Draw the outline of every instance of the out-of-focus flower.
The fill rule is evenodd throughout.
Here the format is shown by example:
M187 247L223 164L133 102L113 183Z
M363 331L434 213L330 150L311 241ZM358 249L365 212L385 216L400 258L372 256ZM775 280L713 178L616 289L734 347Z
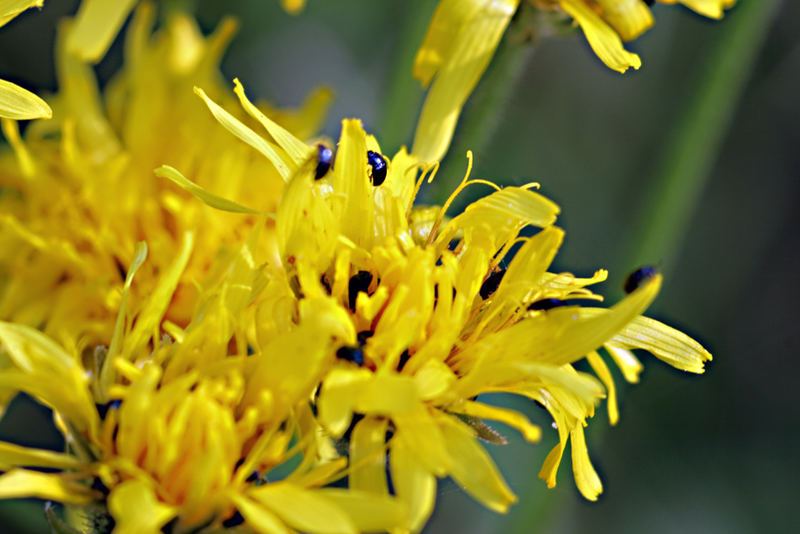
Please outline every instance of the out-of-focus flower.
M450 143L461 109L488 65L513 15L520 6L520 0L440 0L430 24L427 34L416 56L413 75L426 87L430 86L416 131L412 153L424 161L438 161L443 157ZM623 42L636 38L654 23L650 9L646 0L530 0L538 8L563 12L578 24L595 53L608 67L622 73L630 67L637 69L642 65L639 56L624 49ZM682 3L699 13L712 18L721 18L724 9L733 5L736 0L682 0ZM679 0L658 0L663 3L675 3Z
M256 336L260 344L273 344L294 330L296 320L308 309L322 310L338 340L337 363L324 377L314 400L320 425L331 438L344 439L350 458L349 488L388 496L390 488L409 507L408 529L420 530L434 508L436 477L449 475L486 506L502 512L516 499L476 437L498 438L481 420L499 420L516 428L531 442L539 439L541 430L516 411L489 405L476 398L481 393L506 392L534 399L550 412L558 428L559 443L546 459L541 475L552 487L567 441L571 441L575 480L584 497L594 500L603 488L587 454L583 430L598 401L608 393L610 420L617 421L615 390L607 365L597 350L605 349L630 381L635 381L641 365L629 349L644 348L679 369L700 373L711 355L683 333L640 315L659 291L661 276L651 272L625 299L609 309L576 305L573 299L602 300L585 287L605 279L605 270L587 279L547 271L564 235L553 224L560 209L529 186L500 188L484 180L465 179L442 208L413 209L413 201L424 179L436 172L402 150L390 160L383 156L376 140L366 134L359 120L344 120L332 171L327 168L325 150L303 144L252 106L238 81L235 89L245 110L265 126L266 136L248 128L198 90L222 126L292 173L276 210L269 218L265 296L256 313ZM444 214L463 188L480 183L497 189L450 220ZM159 170L203 198L204 193L171 168ZM586 358L598 377L575 370L571 364ZM331 334L308 339L309 346L330 344ZM534 237L522 237L519 232L529 226L542 228Z
M275 205L284 181L272 165L218 128L191 91L193 84L201 83L214 95L225 95L216 67L236 26L232 20L223 21L212 35L203 38L194 21L177 13L153 36L154 6L144 3L136 12L126 36L124 66L101 94L90 65L71 54L65 42L76 23L65 24L57 48L57 66L60 91L52 100L56 119L30 125L23 142L13 121L4 121L3 128L16 153L0 154L0 208L0 269L3 273L0 297L0 318L41 327L67 344L108 344L125 274L138 240L148 242L152 260L142 267L133 299L150 291L158 274L165 272L177 258L186 263L167 317L184 325L192 314L199 285L218 274L208 270L215 257L249 232L256 216L243 217L206 209L152 173L161 164L177 165L206 188L232 198L253 200L268 208ZM313 92L301 109L279 113L279 120L302 139L313 136L331 98L327 90ZM194 234L193 247L181 241L187 230ZM84 2L87 11L97 2Z
M115 534L156 534L170 521L174 530L231 527L243 523L254 531L266 533L298 531L328 533L388 530L406 523L404 507L391 497L344 489L320 488L347 473L345 460L321 454L309 399L331 360L342 333L324 306L304 305L291 331L261 346L247 341L247 306L264 291L263 274L253 265L253 238L239 247L237 254L220 264L227 273L215 290L205 295L202 313L185 329L166 323L170 335L157 336L162 315L171 297L169 282L161 282L139 312L128 311L130 286L145 261L145 248L141 245L127 277L118 323L109 348L99 348L85 368L81 354L62 347L42 333L23 325L0 322L0 387L4 403L21 390L53 409L57 426L65 436L71 455L29 448L0 442L0 498L36 497L73 505L73 520L95 522L109 514L116 524Z
M296 14L303 10L306 4L306 0L281 0L281 4L286 11L291 14Z
M0 118L5 119L22 120L44 118L49 118L53 115L50 107L39 97L27 90L13 83L0 79ZM34 7L41 8L44 0L8 0L0 3L0 28L27 9Z

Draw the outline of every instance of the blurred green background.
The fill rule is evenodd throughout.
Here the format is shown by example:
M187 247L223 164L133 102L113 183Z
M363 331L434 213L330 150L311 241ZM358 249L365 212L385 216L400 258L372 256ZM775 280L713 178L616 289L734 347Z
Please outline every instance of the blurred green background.
M606 489L596 504L583 500L573 485L569 458L561 467L558 487L548 491L536 474L557 433L549 431L541 444L525 444L510 430L506 447L488 446L521 501L504 517L484 510L450 482L440 482L437 510L425 532L633 532L800 532L794 503L800 495L799 414L797 401L799 290L800 156L800 42L798 2L780 3L764 42L752 42L758 56L724 133L720 150L708 142L713 167L676 253L644 259L669 266L665 286L650 314L702 340L715 356L704 376L682 374L646 355L641 384L621 387L621 422L610 430L603 405L587 431L591 456ZM739 14L741 5L720 22L708 21L680 6L655 5L656 27L628 47L642 56L644 67L623 76L609 70L593 55L580 34L542 40L526 57L523 71L497 113L494 134L477 153L474 176L512 185L539 180L543 192L561 204L567 239L554 267L586 276L601 266L611 269L610 280L596 290L615 299L626 274L632 269L630 249L670 139L679 134L680 115L698 90L698 81L709 69L709 54ZM288 16L272 0L223 1L203 0L191 4L208 31L226 13L241 19L241 30L224 60L225 76L239 76L250 94L284 106L299 104L306 93L319 83L333 87L338 95L324 133L336 138L340 118L356 116L393 151L400 142L409 142L423 91L411 80L410 59L436 3L429 1L312 0L302 16ZM52 49L54 26L59 17L75 12L76 1L49 1L41 13L26 13L0 31L0 74L33 89L55 90ZM58 443L42 409L18 399L0 424L0 438L37 446ZM46 532L39 503L1 502L0 532ZM118 45L97 68L105 80L120 66ZM501 398L511 403L548 429L549 421L534 405ZM444 171L463 172L464 155L451 153Z

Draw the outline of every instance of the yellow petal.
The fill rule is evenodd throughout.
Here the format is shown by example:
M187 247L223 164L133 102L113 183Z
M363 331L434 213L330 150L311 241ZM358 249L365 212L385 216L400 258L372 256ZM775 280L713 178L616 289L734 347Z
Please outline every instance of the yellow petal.
M16 466L21 467L43 467L65 469L75 469L83 464L76 457L66 454L47 450L24 447L6 442L0 442L0 470L8 470Z
M78 361L46 335L32 328L18 324L0 322L0 343L4 349L0 355L0 378L5 375L16 380L20 389L27 392L57 411L62 413L81 431L87 430L93 434L98 423L97 413L87 386L88 378ZM16 366L21 372L16 378L12 373Z
M386 451L385 444L388 419L369 417L360 420L353 431L350 442L350 460L352 471L348 479L350 488L380 495L388 495L388 487L386 477Z
M24 176L31 177L35 174L36 166L30 153L20 135L18 123L14 120L5 118L0 118L0 127L8 142L11 145Z
M615 385L610 371L604 360L597 352L593 351L587 355L587 359L592 368L606 387L608 394L607 405L608 403L608 415L610 424L614 425L618 422L619 416Z
M485 5L485 0L441 0L438 4L430 23L424 40L415 58L414 65L414 77L420 80L423 86L427 87L434 75L441 67L449 55L450 50L462 27L470 21L481 9Z
M72 26L67 43L68 52L83 60L97 62L103 57L116 36L128 15L136 3L136 0L83 0L76 16L76 23Z
M58 82L63 94L62 100L65 105L64 116L74 122L76 135L72 137L70 125L64 132L70 135L64 140L69 142L70 149L76 151L78 145L87 152L86 157L96 161L107 162L120 153L121 145L118 135L107 115L99 87L93 67L69 52L65 43L69 38L69 26L65 24L57 34L56 47L56 70Z
M652 26L654 21L649 8L642 0L628 0L620 2L619 0L596 0L602 11L602 18L614 28L625 41L633 40Z
M284 190L277 213L276 229L279 251L285 260L306 265L313 269L325 270L330 262L336 246L336 239L341 221L336 219L332 208L324 199L320 193L320 186L314 182L312 171L304 166L290 176L288 184Z
M545 313L529 318L484 339L484 343L491 346L508 360L539 362L553 364L557 366L575 361L603 345L643 312L657 294L661 284L661 276L658 275L610 309L583 308L570 306L552 309Z
M279 148L259 135L210 99L202 89L195 87L195 93L201 97L217 121L227 130L235 136L257 150L276 166L276 168L284 180L288 180L291 172L285 157L279 153Z
M717 19L722 18L724 9L731 7L737 0L658 0L663 3L673 3L680 2L696 12L708 17Z
M589 458L585 440L583 427L579 424L570 434L574 477L579 490L585 498L594 502L602 491L602 484L596 472L593 467Z
M461 109L486 68L509 22L519 3L519 0L494 0L480 2L482 6L479 12L463 23L454 37L443 37L453 40L437 76L426 97L414 137L412 153L422 161L429 162L439 161L445 154L452 138ZM423 70L425 77L429 74L430 68Z
M108 508L116 523L114 534L158 534L166 523L176 515L176 509L163 503L158 500L152 487L142 480L131 479L113 488L108 498Z
M87 486L66 480L59 474L44 473L19 469L12 469L0 476L0 499L25 498L33 497L65 503L78 504L83 504L91 501L91 492Z
M524 243L514 256L498 288L491 298L499 306L505 305L507 311L496 320L502 324L507 318L510 313L514 313L525 300L527 300L533 288L537 286L543 275L552 262L564 238L564 231L555 227L547 227Z
M278 482L257 487L248 492L248 496L255 500L291 526L302 531L326 534L345 534L358 532L355 525L348 515L333 502L328 500L321 494L313 490L298 487L292 484Z
M316 490L319 495L332 502L346 513L360 532L375 532L392 531L407 524L407 515L405 507L397 500L386 496L376 495L355 490L351 488L346 489L327 488Z
M30 8L35 7L41 8L43 6L44 0L0 0L0 28L22 12Z
M410 451L427 470L437 476L445 476L451 468L451 457L447 450L444 438L438 422L432 415L430 410L425 407L421 407L412 413L395 414L392 418L396 428L393 442L403 441Z
M371 379L372 373L366 369L351 370L347 369L333 369L326 377L321 387L321 393L318 401L319 419L323 426L335 437L341 436L347 428L352 417L355 399Z
M280 147L282 147L297 167L306 160L311 152L311 148L302 141L298 139L287 130L270 119L259 110L247 97L241 84L238 79L234 79L235 88L234 91L239 99L241 104L247 113L262 124Z
M623 74L630 66L637 70L641 65L641 61L638 55L626 51L618 34L594 11L582 0L558 0L561 7L579 23L590 45L599 58L610 68Z
M411 377L389 374L377 374L373 378L360 393L355 406L357 412L387 415L410 412L418 407L420 402L414 381Z
M433 511L436 497L436 478L415 456L406 443L400 440L393 440L391 444L390 465L392 480L396 496L407 506L408 514L407 528L413 532L421 530Z
M128 315L127 303L130 292L130 288L134 278L139 269L146 259L148 252L148 248L146 242L138 242L135 247L133 260L127 271L114 330L107 354L102 367L99 380L101 395L100 402L108 402L107 394L108 389L111 385L113 365L114 358L118 355L123 343L123 338L126 334L125 329L126 322Z
M486 451L478 442L471 429L451 416L440 416L438 420L443 434L448 452L453 459L449 475L471 495L483 504L492 510L499 513L505 513L510 505L517 501L516 497L503 479L492 459Z
M260 504L250 499L243 496L233 496L233 500L238 510L245 519L247 526L262 534L293 534L293 530L286 526L280 518Z
M123 353L129 355L137 353L157 331L159 325L171 301L176 287L192 253L194 242L194 234L187 232L183 237L181 245L173 262L164 272L157 285L152 291L143 310L138 314L136 322L129 336L124 339Z
M0 79L0 117L15 120L27 120L52 117L52 110L45 101L31 92L13 83Z
M556 477L558 468L560 465L567 442L561 441L549 452L537 476L545 481L548 488L552 488L556 486Z
M612 357L616 364L622 372L625 380L631 383L637 383L639 380L639 375L644 367L631 351L607 343L604 346Z
M557 205L545 197L535 192L519 187L508 187L475 201L467 207L463 213L452 219L437 239L447 241L456 229L463 229L466 240L471 240L475 235L480 236L490 233L489 238L493 240L488 246L496 250L510 238L511 234L523 226L529 225L544 227L551 225L560 211Z
M712 355L697 342L682 332L655 320L645 317L637 317L612 338L609 343L617 347L629 349L644 349L674 367L690 372L699 374L704 372L704 362L712 360Z
M185 177L178 171L172 167L167 165L163 165L154 170L154 174L159 177L168 179L180 187L210 206L220 210L238 213L257 214L261 212L241 205L235 202L213 194Z
M367 174L367 159L366 134L359 119L347 119L342 121L342 129L334 168L333 187L336 195L341 195L342 200L335 211L337 217L341 222L341 230L344 235L360 246L368 246L373 224L373 204L371 191L372 185Z
M432 359L427 361L414 373L414 381L420 398L424 400L430 400L438 396L447 392L450 388L458 379L450 367L441 361Z

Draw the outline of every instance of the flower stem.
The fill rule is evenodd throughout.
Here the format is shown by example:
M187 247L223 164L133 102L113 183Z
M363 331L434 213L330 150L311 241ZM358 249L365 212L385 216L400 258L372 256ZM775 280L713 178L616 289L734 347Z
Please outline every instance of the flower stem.
M715 45L706 56L704 69L671 137L665 145L653 182L654 186L643 204L628 257L627 268L650 263L658 263L663 271L668 271L677 258L681 244L717 157L726 133L751 72L779 1L775 0L750 0L742 2L726 16L719 29L720 34Z

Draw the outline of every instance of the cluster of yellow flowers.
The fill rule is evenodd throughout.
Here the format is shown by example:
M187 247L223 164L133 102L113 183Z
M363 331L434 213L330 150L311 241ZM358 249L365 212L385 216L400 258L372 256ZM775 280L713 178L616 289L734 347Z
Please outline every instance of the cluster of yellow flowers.
M528 186L504 188L470 176L472 154L463 180L442 207L414 207L419 189L435 178L442 141L418 136L413 149L388 157L357 119L344 120L336 149L315 134L331 97L327 90L314 91L299 110L283 111L251 103L237 79L232 95L216 69L234 27L228 20L205 38L190 17L176 14L154 33L154 7L146 3L136 8L124 42L125 66L100 94L90 63L101 57L135 2L85 2L75 20L63 23L56 48L60 91L52 100L53 120L31 124L22 139L13 115L4 115L3 129L13 150L0 154L0 402L4 406L21 391L50 408L69 449L63 453L0 443L0 498L35 497L69 504L68 520L82 529L104 518L116 534L199 531L234 528L262 532L418 532L434 510L437 478L450 476L483 505L503 513L516 498L479 440L503 441L483 420L506 422L533 443L542 431L519 412L482 402L482 393L506 392L539 402L552 416L559 438L539 474L552 487L568 442L577 486L586 499L594 500L603 489L586 450L583 429L604 397L612 424L618 419L615 388L607 360L612 360L630 383L643 368L631 349L644 349L676 368L700 374L710 354L685 334L641 315L659 291L661 276L652 269L636 271L625 298L608 309L579 303L603 300L587 287L607 278L603 269L587 279L548 270L565 234L554 225L560 208ZM460 58L448 9L472 9L458 15L481 35L493 25L494 46L518 2L509 2L502 22L477 18L473 3L490 12L504 2L442 1L419 58L452 46L446 56ZM462 189L478 184L493 190L455 216L446 212ZM436 70L442 84L449 62L419 60L428 82ZM589 2L557 1L591 34L581 14ZM578 372L572 364L585 359L594 373ZM446 83L473 85L460 74ZM532 226L540 231L527 238L520 232ZM686 2L694 7L721 2Z

